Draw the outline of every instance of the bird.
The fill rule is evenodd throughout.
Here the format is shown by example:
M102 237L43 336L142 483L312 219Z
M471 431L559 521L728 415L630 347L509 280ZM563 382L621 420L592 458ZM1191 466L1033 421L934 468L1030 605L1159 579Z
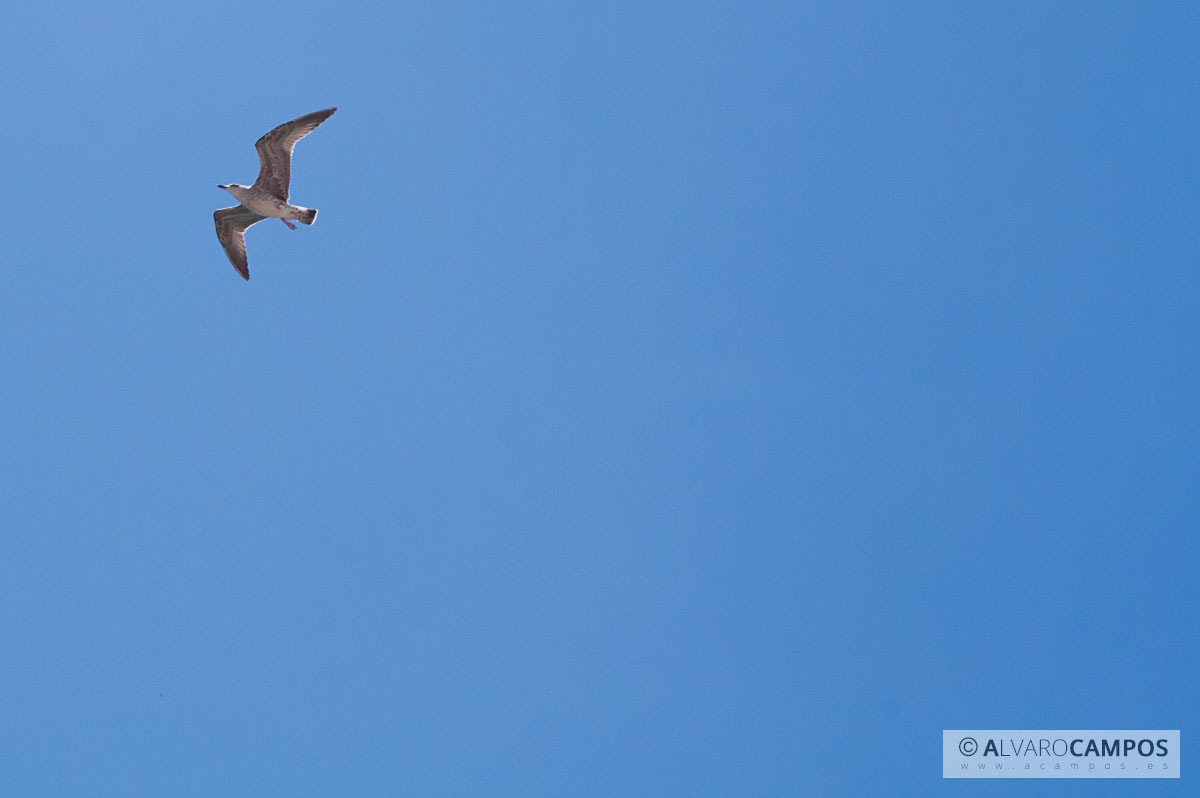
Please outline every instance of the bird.
M289 189L292 154L295 144L314 130L338 109L334 107L308 114L278 126L258 139L256 146L261 166L259 174L252 186L245 186L237 184L217 185L239 200L238 205L214 211L214 220L218 238L233 266L244 279L250 279L244 234L249 227L268 218L279 218L292 230L296 229L290 220L295 220L307 225L313 224L318 210L289 204Z

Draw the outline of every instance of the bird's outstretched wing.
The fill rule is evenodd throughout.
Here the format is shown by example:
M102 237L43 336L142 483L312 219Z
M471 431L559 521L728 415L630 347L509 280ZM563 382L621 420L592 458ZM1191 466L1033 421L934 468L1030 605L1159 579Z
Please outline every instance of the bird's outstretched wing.
M248 262L244 237L245 229L267 218L254 212L240 204L236 206L214 211L214 219L218 238L234 268L247 280L249 280Z
M260 172L253 187L264 190L286 201L289 199L291 158L295 144L333 114L338 109L335 107L311 113L281 125L261 137L256 143L261 165Z

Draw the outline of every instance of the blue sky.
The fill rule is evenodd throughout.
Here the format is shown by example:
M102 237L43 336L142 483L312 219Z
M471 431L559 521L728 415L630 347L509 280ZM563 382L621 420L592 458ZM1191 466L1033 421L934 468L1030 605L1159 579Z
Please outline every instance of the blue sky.
M1181 728L1185 747L1197 722L1200 415L1196 7L1190 4L642 3L601 4L230 4L11 7L0 39L3 289L0 293L0 795L1002 795L1013 786L941 781L942 728ZM214 235L211 212L232 203L217 183L251 183L259 168L252 143L277 123L336 104L341 110L296 148L292 201L321 210L316 225L291 232L272 220L249 230L250 283L232 270ZM1179 783L1023 783L1022 795L1178 794Z

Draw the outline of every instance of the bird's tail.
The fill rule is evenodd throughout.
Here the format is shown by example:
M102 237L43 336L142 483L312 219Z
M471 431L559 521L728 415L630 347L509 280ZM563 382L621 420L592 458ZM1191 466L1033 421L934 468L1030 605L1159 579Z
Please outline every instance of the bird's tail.
M315 221L317 214L317 209L304 209L303 214L296 220L307 225L312 225Z

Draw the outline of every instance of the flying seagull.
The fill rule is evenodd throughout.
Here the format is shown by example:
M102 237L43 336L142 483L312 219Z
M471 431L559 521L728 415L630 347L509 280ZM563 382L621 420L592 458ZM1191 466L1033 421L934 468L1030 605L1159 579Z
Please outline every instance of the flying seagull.
M288 201L292 153L296 143L314 130L336 111L336 107L305 115L277 127L261 137L255 144L261 163L260 173L252 186L234 184L217 186L233 195L241 203L237 206L216 210L214 214L217 235L231 263L244 279L249 280L249 273L244 234L249 227L267 218L279 218L292 230L297 228L288 220L296 220L310 226L315 220L318 210L291 205Z

